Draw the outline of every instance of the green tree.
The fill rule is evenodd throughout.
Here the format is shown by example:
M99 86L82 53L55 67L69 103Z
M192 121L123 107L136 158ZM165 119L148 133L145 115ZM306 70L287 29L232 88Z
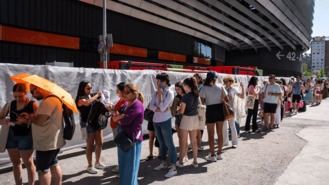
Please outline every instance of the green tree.
M325 74L324 69L321 69L317 74L317 78L325 77Z

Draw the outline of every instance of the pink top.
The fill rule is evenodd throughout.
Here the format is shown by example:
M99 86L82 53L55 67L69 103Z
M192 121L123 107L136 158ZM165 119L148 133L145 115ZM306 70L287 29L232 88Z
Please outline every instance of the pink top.
M258 88L253 85L249 85L248 90L247 91L248 95L252 95L255 96L256 99L258 99L258 94L257 90Z

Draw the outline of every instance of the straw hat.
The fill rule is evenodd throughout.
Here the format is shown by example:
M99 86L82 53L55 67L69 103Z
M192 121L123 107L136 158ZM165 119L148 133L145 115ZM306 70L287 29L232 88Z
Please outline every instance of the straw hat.
M229 81L234 82L234 80L232 76L227 76L222 80L225 82Z

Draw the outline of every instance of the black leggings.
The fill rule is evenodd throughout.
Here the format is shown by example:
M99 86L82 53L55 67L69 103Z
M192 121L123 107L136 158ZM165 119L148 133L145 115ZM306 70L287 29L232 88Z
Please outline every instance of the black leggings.
M255 100L254 107L254 109L248 109L248 112L246 120L245 129L247 131L251 130L250 129L250 125L251 117L253 118L252 121L252 131L256 131L258 129L257 120L258 108L259 104L259 100Z

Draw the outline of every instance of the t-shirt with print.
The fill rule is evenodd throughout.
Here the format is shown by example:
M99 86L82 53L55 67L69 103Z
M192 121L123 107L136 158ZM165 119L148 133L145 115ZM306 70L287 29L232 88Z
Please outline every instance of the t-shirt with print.
M185 94L182 98L182 103L183 101L186 105L184 115L191 116L199 115L198 114L197 108L198 110L199 97L192 94L192 93L189 93Z
M225 89L222 85L218 86L220 85L206 86L204 85L201 89L200 93L200 97L205 99L206 105L213 105L223 103L222 96L222 92L224 92L226 97L227 93Z
M41 125L32 124L32 132L34 149L38 151L48 151L52 150L59 149L65 145L65 141L63 137L63 127L62 104L60 100L56 97L48 97L41 102L39 107L37 111L36 110L36 115L46 115L50 118Z
M280 85L279 85L275 83L276 84L271 85L271 84L266 85L263 87L262 92L263 92L265 96L264 101L265 103L276 104L277 104L279 100L279 96L268 95L270 94L268 93L283 93L282 89L281 89Z

